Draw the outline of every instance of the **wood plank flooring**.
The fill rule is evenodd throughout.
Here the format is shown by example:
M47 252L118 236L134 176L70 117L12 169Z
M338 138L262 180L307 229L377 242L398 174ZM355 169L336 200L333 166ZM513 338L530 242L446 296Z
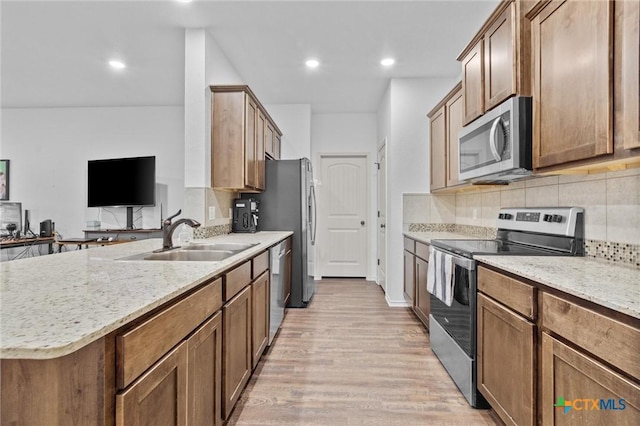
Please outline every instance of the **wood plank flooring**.
M374 283L361 280L332 280L320 280L312 303L305 309L289 309L279 334L268 352L264 355L229 419L228 425L497 425L488 410L476 410L471 408L430 349L429 337L424 328L408 309L387 307L382 290Z

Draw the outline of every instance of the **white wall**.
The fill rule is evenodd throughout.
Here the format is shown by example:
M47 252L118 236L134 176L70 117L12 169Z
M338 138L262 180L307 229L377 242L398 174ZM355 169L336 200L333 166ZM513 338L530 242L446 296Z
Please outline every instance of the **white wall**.
M311 149L312 153L312 160L315 170L314 177L319 178L320 164L320 154L350 153L363 153L368 154L369 179L369 207L368 228L369 234L367 279L374 280L376 269L376 213L376 171L374 167L377 151L377 144L376 113L346 113L344 114L313 114L312 119L311 133L312 141ZM319 249L316 253L317 261L326 249L319 240ZM317 191L322 192L321 181Z
M403 203L402 194L406 192L426 192L429 188L429 127L426 115L456 84L456 80L452 78L439 78L435 79L392 79L388 91L384 96L378 109L378 125L380 141L387 135L387 219L386 252L387 256L386 275L387 300L390 305L403 304L403 261L402 254L403 246L402 225L403 221L402 208Z
M281 159L311 158L311 106L308 104L265 104L264 106L283 134L281 141Z
M109 209L87 208L87 161L93 159L156 155L157 206L142 208L143 217L134 222L135 227L158 227L160 223L160 202L165 213L182 205L184 180L183 110L181 106L159 107L2 109L2 158L11 159L11 200L23 202L23 208L31 211L32 228L37 233L39 221L50 218L55 222L57 231L65 237L81 237L87 220L102 220L102 227L123 228L126 223L125 208Z

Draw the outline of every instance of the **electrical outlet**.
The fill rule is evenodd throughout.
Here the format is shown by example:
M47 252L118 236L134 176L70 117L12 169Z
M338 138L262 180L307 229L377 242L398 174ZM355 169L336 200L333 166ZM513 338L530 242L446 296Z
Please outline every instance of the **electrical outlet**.
M209 209L209 220L214 220L215 218L215 206L210 206Z
M231 208L229 208L229 216L227 217L232 218L233 216L233 209Z
M477 209L473 208L475 209L472 209L472 216L474 220L477 219Z

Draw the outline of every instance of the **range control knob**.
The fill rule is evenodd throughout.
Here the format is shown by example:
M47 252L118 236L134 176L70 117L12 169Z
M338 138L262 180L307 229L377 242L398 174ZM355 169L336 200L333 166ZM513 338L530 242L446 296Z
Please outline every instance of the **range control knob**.
M508 213L499 213L498 218L501 219L506 220L510 220L512 217L512 215Z
M563 216L561 215L553 215L552 217L552 221L557 223L561 223L563 219Z
M543 221L546 222L551 222L553 218L553 216L548 214L545 214L543 217Z

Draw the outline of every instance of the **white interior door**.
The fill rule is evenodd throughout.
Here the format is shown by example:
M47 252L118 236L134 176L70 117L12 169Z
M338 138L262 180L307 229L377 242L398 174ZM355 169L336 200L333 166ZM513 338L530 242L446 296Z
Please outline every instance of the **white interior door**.
M321 231L319 264L321 276L344 277L366 277L367 271L367 231L368 227L367 220L368 204L367 159L365 155L354 155L332 156L321 156L321 198L319 204Z
M377 256L377 282L386 293L386 203L386 138L378 152L377 159L378 170L377 179Z

